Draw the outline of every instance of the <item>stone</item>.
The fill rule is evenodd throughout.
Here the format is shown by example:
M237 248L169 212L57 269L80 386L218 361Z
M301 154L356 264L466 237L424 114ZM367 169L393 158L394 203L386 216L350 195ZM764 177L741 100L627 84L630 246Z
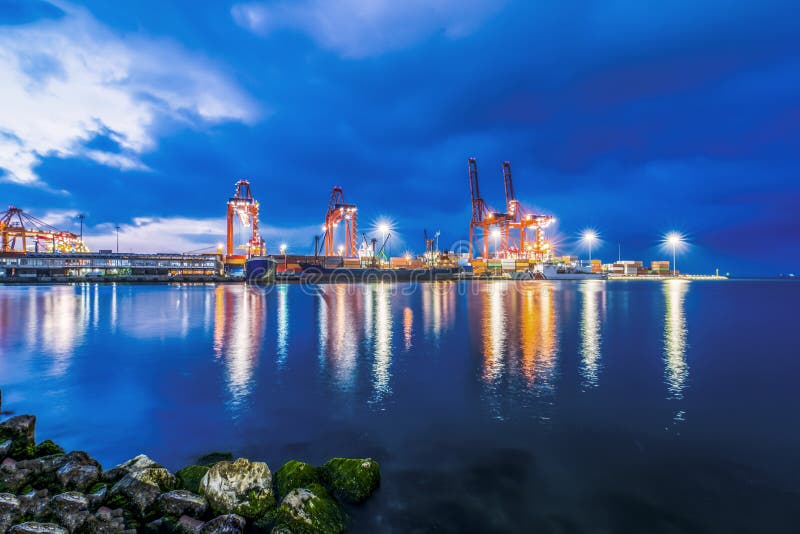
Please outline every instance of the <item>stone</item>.
M195 493L199 492L200 481L209 469L207 466L193 465L184 468L176 472L176 479L177 477L179 487L192 492Z
M363 502L376 490L380 482L380 468L378 462L372 459L333 458L323 465L320 469L323 481L331 488L337 497L345 501L355 503Z
M108 481L115 482L119 480L124 476L129 473L143 469L150 468L160 468L164 467L143 454L141 454L107 471L103 474L103 478Z
M162 517L146 524L143 530L144 534L168 534L176 531L177 521L174 517Z
M12 527L8 532L11 534L69 534L67 529L63 527L53 523L26 522Z
M31 471L27 469L21 469L17 467L17 463L7 457L0 466L0 491L12 493L24 493L23 489L28 485L32 475Z
M194 494L186 490L178 489L162 494L157 498L159 511L165 515L176 517L187 515L193 517L200 517L204 514L208 507L207 501L204 497Z
M229 452L213 452L203 456L198 459L197 464L203 466L209 467L218 462L223 461L233 461L233 455Z
M232 514L228 514L219 516L207 522L200 528L199 533L202 534L239 534L243 532L245 527L246 522L244 518L238 515Z
M12 442L9 438L4 441L0 440L0 461L4 460L7 456L10 450L11 450Z
M286 496L291 490L307 486L312 483L319 483L320 479L317 470L312 466L306 463L300 462L292 459L275 472L275 478L278 497L280 499Z
M19 499L25 515L31 517L41 517L48 513L51 498L50 498L48 490L41 490L37 491L31 490L23 495L19 495Z
M16 467L30 472L30 484L37 489L46 488L59 492L66 490L76 490L83 491L100 477L100 464L83 451L74 451L67 454L55 454L22 461L17 463Z
M280 532L285 531L294 533L305 532L341 533L345 531L346 516L333 499L320 484L312 484L307 488L299 488L291 490L284 498L275 513L275 527L272 532Z
M90 507L94 509L100 506L104 501L108 493L108 486L105 484L99 484L95 483L92 487L87 494L87 498L89 499Z
M188 532L186 533L198 532L205 523L203 521L184 515L179 518L178 523L175 527L181 532Z
M61 447L51 440L48 439L36 446L35 454L37 458L38 457L51 455L58 454L62 454L65 452L62 447Z
M258 518L276 506L272 488L272 475L266 463L260 462L251 462L243 457L232 462L224 461L214 464L204 476L200 484L200 493L206 497L212 509L218 513L234 513L249 519Z
M31 415L20 415L11 418L0 424L0 442L4 442L9 439L12 442L7 454L11 457L17 460L33 457L35 453L35 429L36 417Z
M49 507L50 511L50 516L64 526L71 532L73 532L87 521L92 514L89 511L89 500L84 494L72 491L60 494L55 496L51 499Z
M101 469L99 463L88 457L86 458L76 457L72 458L57 470L57 478L61 485L66 489L74 489L80 491L85 491L100 480L101 476Z
M140 516L144 516L162 492L169 491L175 487L176 482L175 477L163 468L150 467L131 472L122 477L110 490L108 504L113 507L130 508Z
M7 493L0 493L0 532L5 532L10 526L16 522L23 516L24 512L21 502L15 495Z
M122 517L116 517L111 515L110 510L106 509L109 513L103 513L99 510L94 515L90 516L79 531L84 534L122 534L128 532L136 532L136 529L130 529L126 526Z

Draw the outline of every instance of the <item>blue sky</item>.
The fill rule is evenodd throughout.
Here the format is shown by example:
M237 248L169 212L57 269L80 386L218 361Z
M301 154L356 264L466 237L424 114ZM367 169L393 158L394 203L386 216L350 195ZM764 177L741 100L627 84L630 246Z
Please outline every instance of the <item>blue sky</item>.
M85 234L92 249L112 247L115 225L119 224L121 250L188 251L215 244L223 239L225 202L238 178L248 178L262 206L263 233L271 250L286 241L291 251L310 252L333 184L343 186L346 198L359 206L361 228L368 231L383 217L395 221L394 251L423 249L422 228L442 230L442 245L466 238L470 213L466 158L477 156L484 198L499 209L503 202L501 161L512 162L517 194L524 204L558 218L554 234L563 253L583 252L576 238L584 228L595 227L604 240L593 256L614 260L619 242L625 258L650 260L667 257L657 246L661 235L673 229L687 234L692 245L678 261L686 270L768 275L800 269L800 56L799 25L792 2L679 1L652 3L626 1L378 0L305 0L265 2L50 2L0 0L0 203L17 205L66 229L77 230L74 214L86 213Z

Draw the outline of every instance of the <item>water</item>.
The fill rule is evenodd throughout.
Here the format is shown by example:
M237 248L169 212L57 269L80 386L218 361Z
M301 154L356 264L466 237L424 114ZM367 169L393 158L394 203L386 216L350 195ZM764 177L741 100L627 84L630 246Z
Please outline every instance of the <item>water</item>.
M436 285L282 286L260 291L238 286L108 286L0 287L0 378L4 410L38 415L38 439L52 438L69 449L86 449L108 467L143 451L175 470L212 449L267 460L274 469L293 457L318 464L332 456L372 456L382 463L382 489L364 507L351 509L354 531L705 532L798 532L795 510L800 496L799 371L797 313L800 285L792 282L585 282L486 282Z

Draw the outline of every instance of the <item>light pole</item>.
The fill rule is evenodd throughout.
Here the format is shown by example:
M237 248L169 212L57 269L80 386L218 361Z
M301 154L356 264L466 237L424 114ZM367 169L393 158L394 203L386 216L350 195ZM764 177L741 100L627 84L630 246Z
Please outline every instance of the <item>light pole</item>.
M79 219L80 223L80 239L82 243L83 241L83 222L86 217L86 215L84 214L80 214L76 217Z
M676 253L677 247L683 244L683 237L680 233L676 232L672 232L667 235L666 240L667 244L671 246L673 255L673 277L677 277Z
M116 252L118 255L119 251L119 234L120 226L118 225L115 226L116 234Z
M592 257L592 248L593 244L598 238L597 234L594 230L588 229L583 232L582 236L582 240L588 245L589 251L589 260L591 265Z

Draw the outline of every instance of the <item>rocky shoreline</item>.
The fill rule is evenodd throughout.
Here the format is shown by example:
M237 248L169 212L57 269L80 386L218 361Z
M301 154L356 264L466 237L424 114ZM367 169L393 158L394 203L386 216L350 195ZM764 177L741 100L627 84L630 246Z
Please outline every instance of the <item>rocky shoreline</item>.
M335 458L318 467L294 460L288 462L273 474L266 463L243 458L235 459L228 453L213 453L174 473L143 454L106 471L85 451L66 452L49 439L37 444L35 440L35 416L19 415L0 423L0 533L24 534L163 533L214 534L252 532L291 533L344 532L349 520L343 506L364 502L380 485L379 463L371 459Z

